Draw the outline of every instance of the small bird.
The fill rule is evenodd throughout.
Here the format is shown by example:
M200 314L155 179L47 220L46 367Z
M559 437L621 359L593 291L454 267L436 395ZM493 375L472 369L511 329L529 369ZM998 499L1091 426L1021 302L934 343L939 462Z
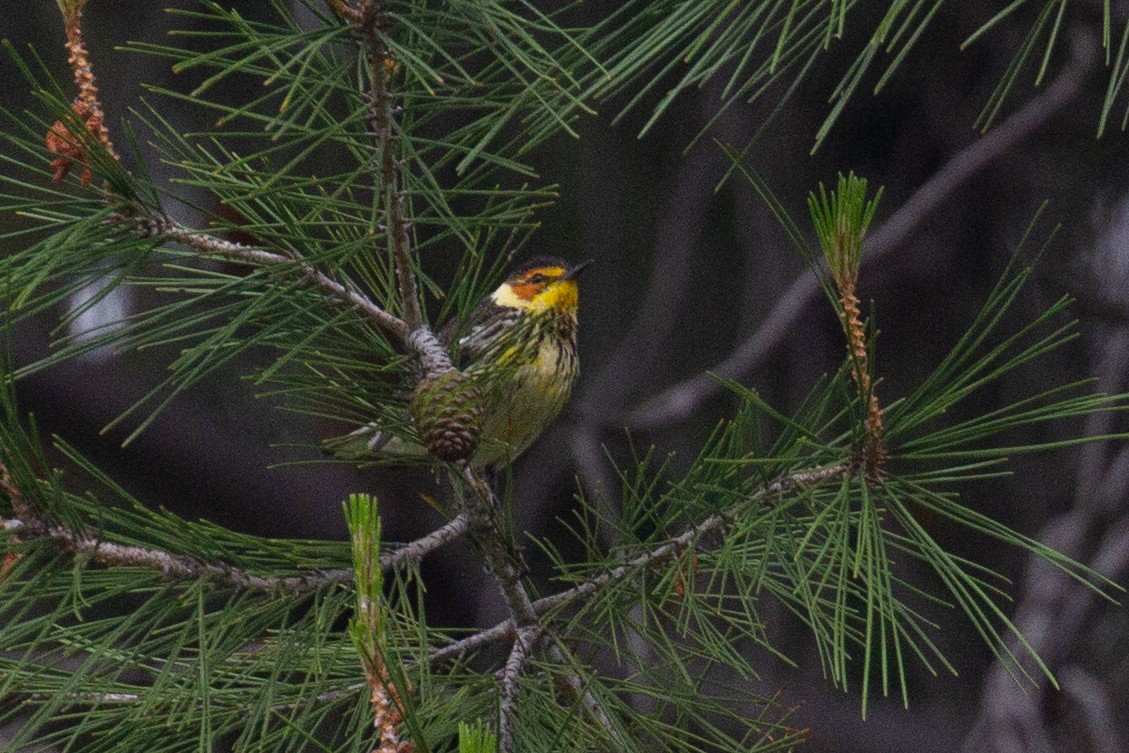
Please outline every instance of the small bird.
M577 344L578 277L592 260L571 266L557 257L537 256L515 267L495 291L478 304L465 323L451 322L438 336L452 350L455 364L477 386L481 407L480 434L469 463L475 467L497 469L515 460L559 414L569 398L579 372ZM370 424L329 445L337 456L353 460L376 457L385 460L424 458L429 453L423 445L382 432L378 424Z

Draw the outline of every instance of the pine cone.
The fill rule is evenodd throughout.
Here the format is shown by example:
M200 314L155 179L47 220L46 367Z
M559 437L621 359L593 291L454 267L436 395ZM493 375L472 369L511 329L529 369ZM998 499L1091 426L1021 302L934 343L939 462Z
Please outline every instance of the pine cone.
M451 462L469 458L477 446L480 437L482 406L481 392L474 383L457 370L451 370L438 375L425 378L415 388L409 409L415 421L419 435L430 453L442 460Z

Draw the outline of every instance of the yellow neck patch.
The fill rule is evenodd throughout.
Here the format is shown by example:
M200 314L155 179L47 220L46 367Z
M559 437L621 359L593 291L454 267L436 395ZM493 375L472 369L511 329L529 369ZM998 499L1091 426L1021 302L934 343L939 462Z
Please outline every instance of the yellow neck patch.
M550 280L538 290L529 290L530 285L521 285L519 290L509 283L503 283L491 296L496 305L535 313L552 310L560 312L574 312L578 305L578 286L575 280L567 279Z

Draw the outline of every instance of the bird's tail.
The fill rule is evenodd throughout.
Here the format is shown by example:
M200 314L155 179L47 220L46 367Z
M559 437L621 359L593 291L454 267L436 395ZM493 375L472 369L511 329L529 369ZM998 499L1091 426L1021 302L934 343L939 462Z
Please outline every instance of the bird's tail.
M379 423L372 422L345 435L325 440L323 446L326 452L342 460L355 461L389 459L403 460L409 458L422 458L427 456L425 448L417 443L411 442L382 429Z

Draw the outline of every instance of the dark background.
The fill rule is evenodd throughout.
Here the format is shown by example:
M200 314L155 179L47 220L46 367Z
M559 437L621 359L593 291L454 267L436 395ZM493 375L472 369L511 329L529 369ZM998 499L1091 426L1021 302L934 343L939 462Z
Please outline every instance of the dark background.
M964 331L1042 203L1050 202L1034 237L1040 242L1062 223L1016 313L1016 321L1036 314L1065 291L1077 296L1082 338L1033 368L1009 378L962 410L974 411L1092 374L1105 390L1123 391L1129 356L1129 211L1124 168L1129 138L1115 128L1099 141L1094 134L1109 73L1100 48L1100 3L1070 5L1046 82L1033 88L1034 66L1026 69L993 130L983 137L971 126L1039 10L1029 7L962 53L958 45L999 9L993 3L947 3L885 91L873 98L871 75L817 154L809 155L831 91L872 27L860 24L833 46L751 153L750 161L801 225L806 226L805 194L850 169L885 187L860 288L878 317L880 394L887 402L918 384ZM698 395L703 370L718 370L756 388L785 413L843 356L841 333L830 307L803 284L803 261L748 184L736 179L713 191L729 162L709 137L684 156L683 149L716 111L717 89L709 86L683 95L645 138L636 137L656 98L611 127L621 102L604 102L599 116L580 121L581 139L556 138L529 157L546 182L560 183L560 201L543 212L533 250L597 263L584 278L581 338L583 373L571 406L514 468L518 525L536 535L552 535L579 482L614 508L617 483L606 456L625 458L627 425L637 447L652 443L686 463L734 401L715 391L674 418L651 408ZM163 377L164 361L97 352L22 381L18 396L44 428L75 444L144 501L247 532L277 536L344 537L339 503L351 491L378 492L389 538L407 541L433 526L416 494L430 482L424 474L353 470L330 464L271 468L284 454L272 444L318 441L326 427L273 409L248 384L221 373L177 402L137 442L119 447L132 425L98 432ZM1129 667L1124 617L1011 551L937 526L934 536L1015 578L1015 617L1056 671L1066 690L1020 692L991 665L991 655L960 619L951 619L943 643L960 676L915 680L911 709L879 700L862 723L856 698L824 683L803 632L780 627L776 638L802 669L765 661L762 686L801 706L793 721L814 728L812 751L932 751L973 750L1120 751L1125 747ZM966 503L1129 584L1128 470L1121 442L1104 442L1089 449L1017 458L1013 477L964 489ZM86 31L112 125L141 94L142 80L187 89L161 60L115 50L127 40L163 40L166 29L183 24L150 3L98 0L87 10ZM430 563L432 616L452 623L493 622L500 608L469 553L453 548ZM41 1L3 15L0 36L35 46L64 82L69 78L55 4ZM710 134L719 141L743 145L771 110L767 102L731 108ZM16 332L16 363L28 363L48 353L53 323L45 318ZM1113 418L1046 428L1017 441L1040 441L1122 428ZM0 104L17 109L31 102L13 64L0 64ZM189 131L204 124L201 111L169 109L163 111ZM1114 5L1115 46L1128 9ZM250 17L266 4L246 2L233 4ZM116 301L127 314L137 302L124 292ZM583 12L599 16L604 4L590 1Z

